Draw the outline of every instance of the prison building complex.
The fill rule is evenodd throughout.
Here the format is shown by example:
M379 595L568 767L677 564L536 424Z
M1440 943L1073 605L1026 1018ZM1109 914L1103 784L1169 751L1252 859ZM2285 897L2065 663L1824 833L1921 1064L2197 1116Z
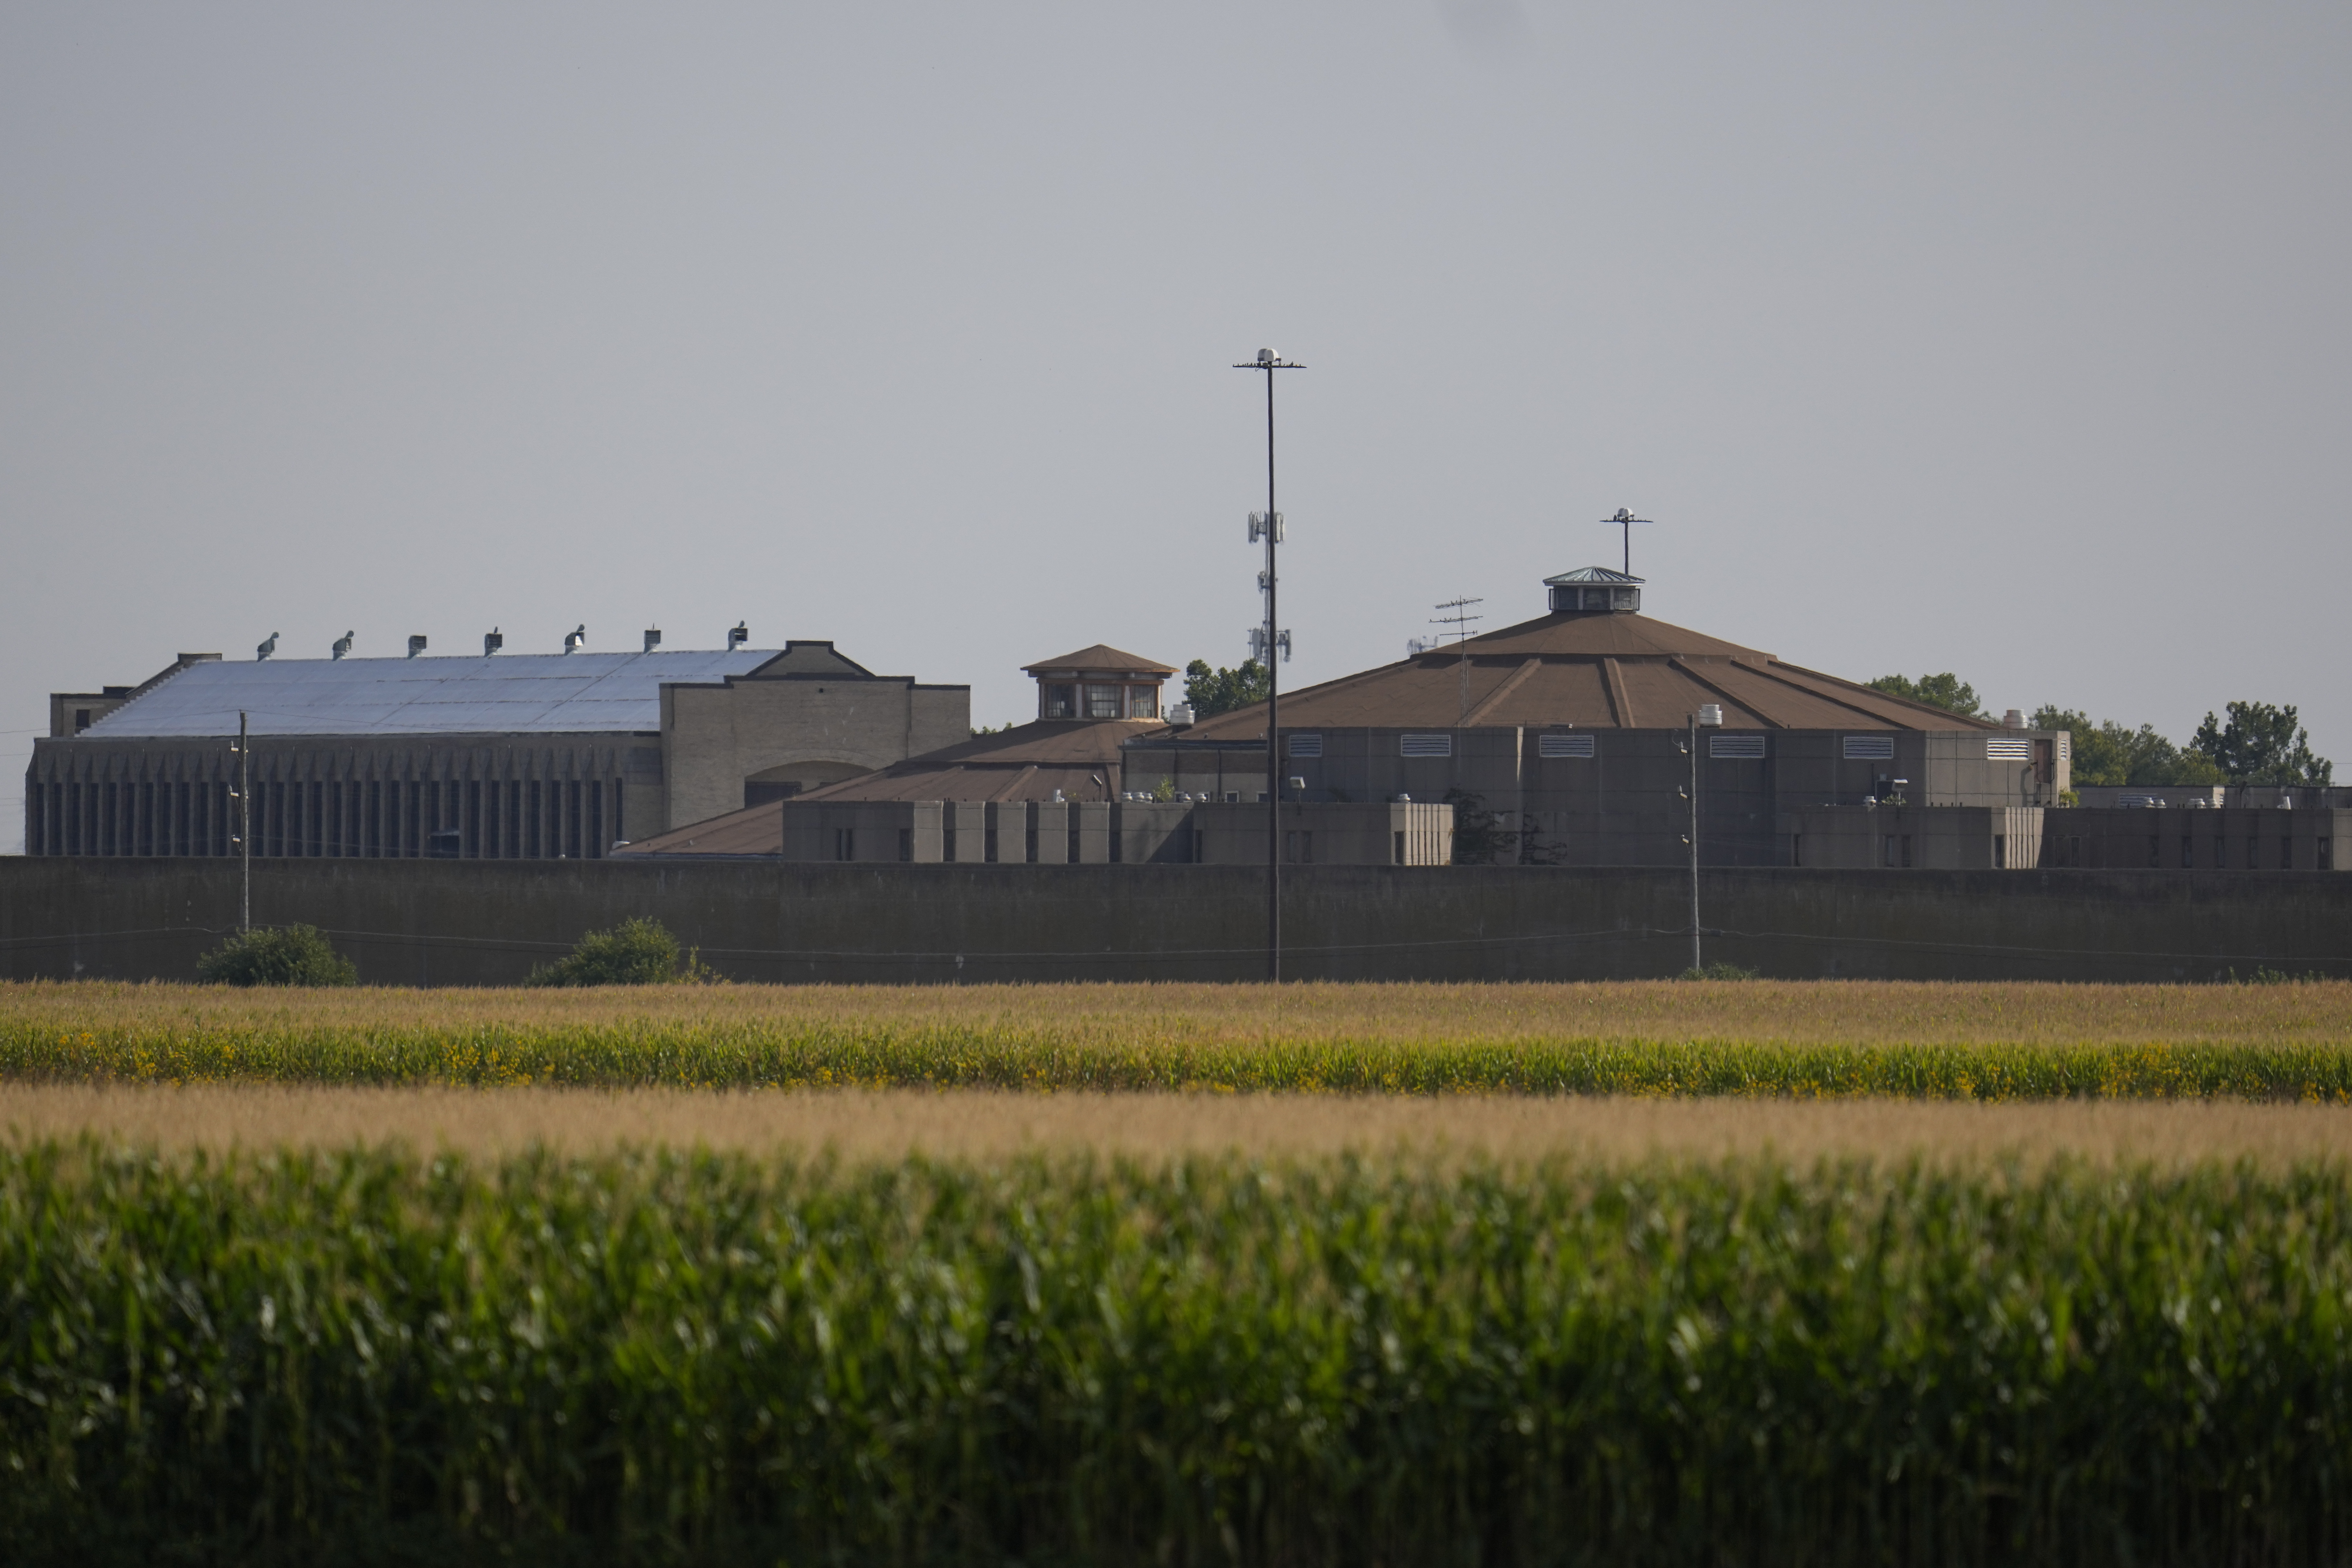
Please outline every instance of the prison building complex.
M1164 731L1160 689L1172 667L1097 645L1023 668L1038 684L1037 719L968 740L800 795L749 807L625 847L622 855L671 858L769 857L793 860L1037 864L1263 863L1268 838L1264 806L1137 791L1124 771L1129 742ZM1444 864L1452 845L1452 808L1412 803L1289 805L1284 839L1292 860L1410 865Z
M1276 779L1286 798L1309 802L1449 801L1456 806L1465 846L1502 863L1610 866L1673 865L1687 860L1695 735L1700 860L1712 865L1806 865L1804 813L1872 811L1890 804L1973 811L1983 839L1977 865L2032 863L2040 845L1992 812L2055 805L2069 779L2068 735L1965 716L1898 698L1640 614L1642 580L1596 566L1547 579L1547 615L1282 697ZM1251 799L1268 789L1266 707L1261 704L1129 740L1123 773L1132 788L1166 784L1177 794ZM1719 710L1720 724L1694 728L1706 709Z
M617 840L855 776L969 734L969 689L873 674L823 641L790 641L783 649L228 661L190 654L138 688L52 696L50 736L37 740L26 779L26 850L32 855L223 856L236 849L239 716L249 731L252 853L270 857L602 858Z

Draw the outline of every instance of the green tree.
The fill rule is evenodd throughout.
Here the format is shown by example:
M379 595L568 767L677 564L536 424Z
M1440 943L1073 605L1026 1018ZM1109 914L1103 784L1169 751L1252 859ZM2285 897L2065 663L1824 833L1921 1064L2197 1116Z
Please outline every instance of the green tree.
M350 960L337 953L325 935L312 926L299 924L279 928L260 928L233 935L220 946L198 959L197 973L200 982L244 986L269 985L348 986L359 984L356 969Z
M2271 785L2324 785L2332 783L2332 762L2311 752L2306 731L2299 726L2296 707L2234 700L2226 703L2226 722L2217 722L2214 713L2207 713L2192 742L2193 748L2211 759L2230 783Z
M1443 801L1454 808L1452 861L1456 865L1487 865L1496 863L1508 835L1499 816L1486 806L1481 795L1457 787L1449 788Z
M2123 785L2211 784L2226 782L2221 770L2198 749L2179 747L2146 723L2135 730L2111 720L2094 721L2084 712L2044 705L2034 711L2030 721L2033 728L2068 731L2072 736L2071 778L2076 785Z
M1236 668L1213 668L1204 659L1191 660L1185 669L1185 695L1197 721L1266 700L1272 687L1269 668L1255 659L1246 659Z
M682 952L677 941L659 921L641 916L610 930L583 934L571 953L553 963L534 969L526 983L532 986L572 987L693 982L715 978L692 952Z
M1868 689L1939 708L1968 717L1982 717L1982 710L1974 687L1948 672L1924 675L1915 681L1899 674L1885 675L1867 682Z

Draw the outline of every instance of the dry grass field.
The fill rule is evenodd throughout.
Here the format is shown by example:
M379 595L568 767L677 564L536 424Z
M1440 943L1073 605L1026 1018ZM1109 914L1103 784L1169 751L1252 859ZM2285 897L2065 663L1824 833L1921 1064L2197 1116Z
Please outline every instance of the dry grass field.
M25 1080L722 1088L959 1087L1028 1089L1546 1093L1979 1099L2219 1096L2335 1101L2352 1100L2352 983L2187 986L1952 984L1643 982L1559 985L1072 985L980 987L674 986L584 991L447 990L244 991L180 984L28 984L0 985L0 1079Z
M1823 1101L1499 1096L1443 1097L1060 1093L1038 1096L992 1090L740 1092L650 1089L104 1086L0 1083L0 1139L15 1143L81 1138L166 1151L397 1146L498 1159L540 1148L583 1156L636 1145L835 1156L853 1163L895 1163L911 1156L987 1163L1017 1156L1088 1155L1154 1163L1230 1154L1253 1163L1317 1160L1345 1153L1442 1166L1469 1163L1607 1164L1761 1158L1803 1166L1821 1160L1969 1165L1997 1162L2036 1167L2055 1157L2161 1168L2247 1161L2268 1170L2352 1157L2352 1108L2231 1100L1978 1102L1859 1100Z

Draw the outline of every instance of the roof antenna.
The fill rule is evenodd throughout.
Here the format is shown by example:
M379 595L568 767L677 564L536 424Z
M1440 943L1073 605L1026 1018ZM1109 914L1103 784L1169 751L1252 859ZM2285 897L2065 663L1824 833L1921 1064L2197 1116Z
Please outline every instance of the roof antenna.
M1622 568L1624 574L1630 576L1630 526L1638 523L1647 524L1654 521L1633 516L1628 509L1621 507L1612 518L1601 520L1606 524L1621 526L1622 537L1623 562Z
M648 653L654 651L662 642L662 634L658 628L648 627L644 631L643 651Z
M274 630L266 640L257 646L257 661L266 660L273 656L280 635Z
M1460 649L1461 715L1465 720L1469 706L1467 699L1467 625L1485 616L1468 612L1468 606L1483 602L1482 597L1460 597L1433 606L1442 613L1431 618L1433 624L1451 626ZM1442 633L1428 646L1434 647L1447 634Z
M566 635L563 640L563 651L567 656L584 646L584 623L583 623L572 633Z
M745 645L749 638L747 625L740 620L735 626L728 630L727 637L727 647L730 652Z
M351 652L355 637L352 631L347 629L346 633L332 644L331 658L336 661L343 658Z

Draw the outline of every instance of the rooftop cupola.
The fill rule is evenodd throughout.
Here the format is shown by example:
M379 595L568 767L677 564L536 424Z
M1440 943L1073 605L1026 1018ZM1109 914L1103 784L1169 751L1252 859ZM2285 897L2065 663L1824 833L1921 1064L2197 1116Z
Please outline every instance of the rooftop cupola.
M1100 644L1024 668L1038 681L1040 720L1155 720L1160 718L1160 686L1175 672L1171 667Z
M1549 610L1555 614L1633 613L1640 609L1640 590L1644 579L1601 566L1588 566L1544 579L1549 593Z

